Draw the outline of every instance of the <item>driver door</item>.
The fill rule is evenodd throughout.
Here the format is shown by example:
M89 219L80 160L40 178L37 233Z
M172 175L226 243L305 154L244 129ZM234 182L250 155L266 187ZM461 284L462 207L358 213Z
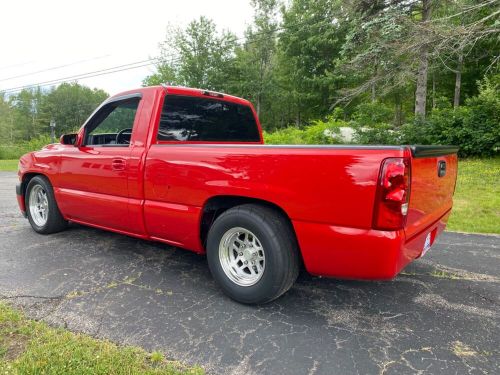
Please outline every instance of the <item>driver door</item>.
M68 219L78 222L82 222L116 230L134 233L129 215L129 204L128 179L131 172L129 167L131 151L130 142L133 130L137 124L137 114L140 101L140 97L128 97L124 99L118 99L106 103L97 110L84 126L84 132L81 143L78 147L69 147L62 153L57 193L60 197L58 201L61 210ZM138 173L135 167L134 172Z

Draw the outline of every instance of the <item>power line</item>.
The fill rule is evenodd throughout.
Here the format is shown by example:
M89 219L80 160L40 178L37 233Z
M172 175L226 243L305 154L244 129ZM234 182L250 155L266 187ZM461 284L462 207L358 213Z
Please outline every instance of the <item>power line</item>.
M39 86L47 86L47 85L63 83L75 80L90 78L103 75L110 74L152 65L156 62L161 62L166 59L160 58L151 58L149 59L127 64L112 67L105 69L89 72L67 77L21 86L0 90L0 93L10 93L20 91L22 90ZM257 33L253 33L252 36L257 36L267 34L273 34L277 32L289 29L294 27L303 25L316 26L304 21L289 25L287 27L283 26L276 27L271 30L262 31ZM233 39L234 42L245 40L246 44L252 44L267 38L259 38L248 41L245 36ZM172 58L169 62L172 63L180 60L180 56L176 58ZM143 65L131 66L137 64L141 64ZM267 36L272 38L272 35Z
M34 72L26 73L10 77L0 79L0 82L8 81L14 79L28 76L49 71L61 69L62 68L71 66L79 64L86 62L93 61L104 58L109 56L111 55L103 55L105 56L101 56L88 59L82 60L75 62L57 66L48 68L47 69L39 70Z
M121 65L99 70L79 74L51 80L40 82L34 84L26 85L0 90L0 92L9 93L23 90L24 89L40 86L45 86L53 84L62 83L74 80L89 78L106 74L111 74L117 72L134 69L154 64L157 59L153 58L154 59L149 59Z

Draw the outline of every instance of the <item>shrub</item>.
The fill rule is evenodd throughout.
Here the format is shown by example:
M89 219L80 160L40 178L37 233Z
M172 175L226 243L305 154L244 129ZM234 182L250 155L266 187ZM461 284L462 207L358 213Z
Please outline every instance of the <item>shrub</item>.
M340 132L340 128L344 126L348 126L348 124L341 120L337 120L333 117L328 117L325 121L321 120L316 120L312 121L311 125L305 128L304 132L305 134L305 140L307 144L336 144L341 143L339 138Z
M380 124L389 124L393 121L394 115L393 109L383 103L377 101L375 102L371 102L359 104L356 109L353 115L353 120L360 126L365 127L376 126Z
M393 112L386 104L379 102L369 102L360 104L356 107L351 124L355 131L353 139L354 142L360 144L391 144L398 143L398 135L390 124L393 118Z
M298 128L292 127L286 127L288 128L281 129L271 133L264 132L264 137L265 143L274 144L304 144L303 135L303 131Z
M360 144L396 144L400 143L400 137L399 132L395 131L392 126L386 123L382 123L374 124L367 126L361 126L358 124L354 123L355 134L354 135L354 142Z
M334 144L341 143L339 137L340 131L340 127L345 126L349 126L346 122L334 119L333 117L330 117L325 120L318 120L312 121L311 125L304 128L290 127L284 128L271 133L264 132L265 143L272 144Z
M35 150L39 150L46 145L51 143L50 137L45 135L46 136L40 136L29 141L21 142L23 143L12 144L0 145L0 159L18 159L24 154Z
M479 86L480 90L478 96L466 100L466 105L469 111L464 119L463 127L456 132L458 143L462 148L462 154L467 155L490 156L497 154L500 150L500 85L494 84L486 78Z
M466 100L465 106L454 109L449 106L442 106L431 113L425 121L416 120L412 123L403 125L400 131L401 135L401 143L412 144L431 144L456 145L460 147L459 156L495 156L500 150L500 97L498 84L494 84L486 78L479 86L479 94Z
M354 142L362 144L405 144L456 145L460 147L459 156L495 156L500 150L500 80L497 75L490 79L486 78L479 84L479 94L466 100L464 106L454 109L446 98L438 98L438 104L425 120L415 119L399 128L393 128L390 124L391 110L382 103L365 103L358 106L353 116L353 126L356 131Z
M463 127L464 118L468 110L465 108L460 108L454 111L450 106L449 108L435 109L432 113L426 120L416 119L411 123L404 124L400 129L401 137L401 142L407 144L427 144L460 145L456 132Z

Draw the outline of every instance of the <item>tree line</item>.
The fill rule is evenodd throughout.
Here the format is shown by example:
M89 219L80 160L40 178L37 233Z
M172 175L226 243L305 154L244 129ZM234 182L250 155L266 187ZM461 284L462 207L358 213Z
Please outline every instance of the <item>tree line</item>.
M79 128L96 107L109 96L104 90L92 89L77 83L64 83L46 91L39 87L32 89L25 89L17 94L8 96L0 94L0 144L12 144L29 141L41 137L48 136L50 132L50 122L55 121L57 135L71 132Z
M393 123L397 126L412 118L424 119L440 102L447 101L456 108L479 92L477 82L488 76L498 74L500 48L499 41L499 1L449 0L348 0L293 0L285 4L278 0L252 0L255 14L242 42L228 30L218 31L213 21L203 17L192 21L185 29L169 28L166 39L160 46L161 52L157 72L144 80L144 85L168 83L213 89L249 98L255 105L265 129L272 130L293 124L301 126L329 115L337 107L342 108L347 119L356 111L357 105L368 102L379 102L393 107Z
M305 132L318 134L308 141L333 143L335 138L325 136L325 130L335 133L341 127L357 128L355 141L365 143L397 143L401 142L434 143L453 142L463 145L471 136L480 141L466 146L471 150L479 146L487 154L496 154L500 149L500 76L499 72L500 40L500 0L252 0L255 15L241 39L229 30L220 30L212 20L202 17L191 22L184 28L168 26L165 40L159 45L159 58L155 73L144 79L143 85L169 84L203 88L245 97L254 103L269 140L283 142L307 142ZM27 140L47 133L50 119L55 119L59 133L77 128L107 94L100 90L93 90L77 84L63 84L51 90L30 89L8 97L0 95L0 142Z

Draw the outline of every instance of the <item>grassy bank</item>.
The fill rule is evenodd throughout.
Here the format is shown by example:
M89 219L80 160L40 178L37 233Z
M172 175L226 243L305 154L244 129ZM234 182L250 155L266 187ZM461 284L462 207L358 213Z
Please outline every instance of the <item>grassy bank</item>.
M495 158L491 159L478 159L460 160L457 184L454 199L454 208L447 227L450 230L467 232L490 233L500 234L500 158Z
M0 171L17 171L18 164L18 160L16 159L12 160L0 160Z
M467 159L459 161L459 172L456 190L454 200L454 208L448 226L449 230L468 232L487 233L495 233L500 234L500 199L500 158L494 158L492 159ZM0 171L13 171L17 170L17 160L0 160Z
M139 348L119 346L108 341L95 339L83 334L75 334L63 329L54 329L43 323L27 319L20 313L0 302L0 374L122 374L204 374L203 369L188 367L176 362L166 360L160 352L148 353Z

